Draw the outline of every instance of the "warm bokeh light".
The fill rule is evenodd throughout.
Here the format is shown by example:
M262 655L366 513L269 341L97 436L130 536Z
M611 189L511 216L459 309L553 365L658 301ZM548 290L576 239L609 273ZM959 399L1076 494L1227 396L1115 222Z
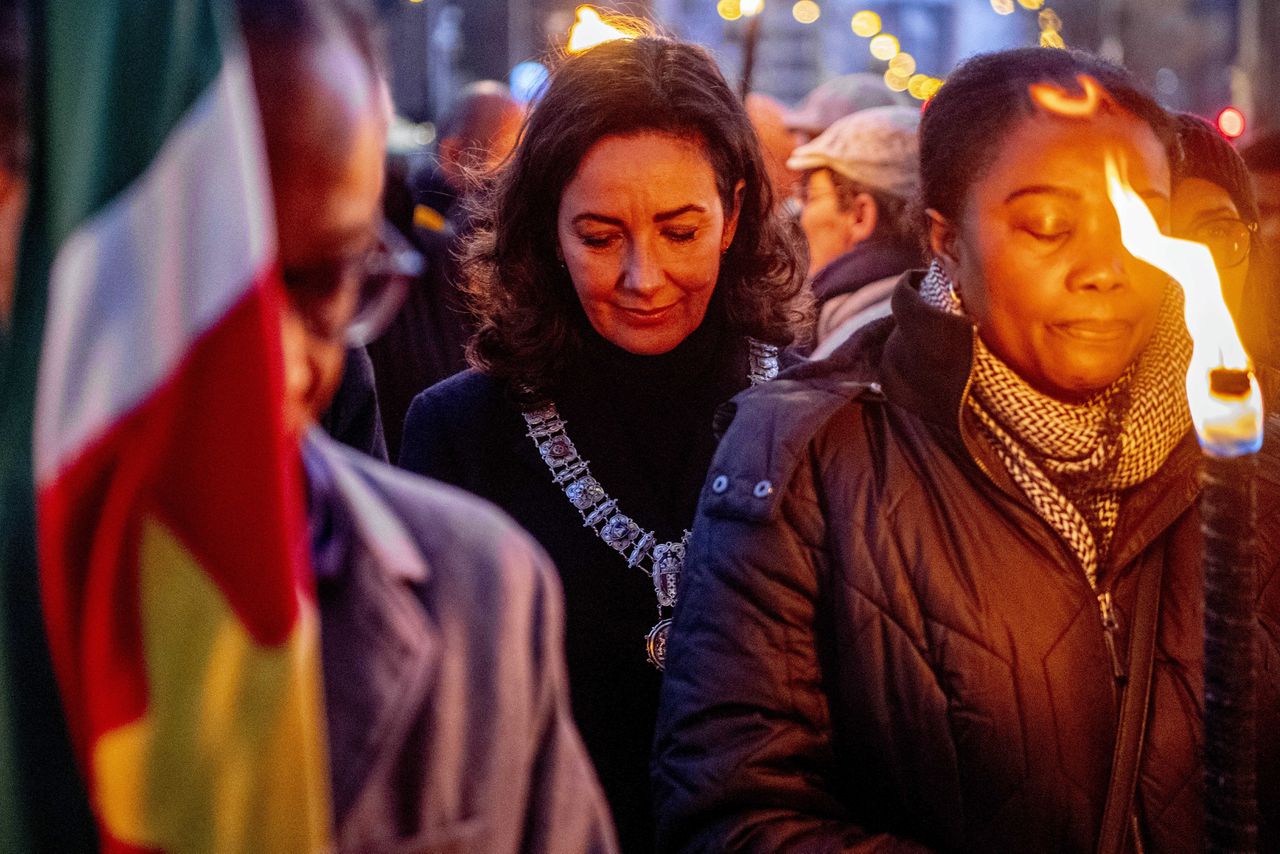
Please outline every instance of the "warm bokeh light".
M880 16L872 11L865 10L857 12L852 18L851 27L854 33L860 37L869 38L879 33L882 25Z
M889 68L900 76L910 77L917 70L917 62L911 54L904 52L900 52L889 60Z
M1039 42L1042 47L1065 49L1065 42L1060 33L1054 30L1045 30L1041 32Z
M812 0L799 0L792 6L792 14L794 19L803 24L810 24L816 22L819 18L821 14L821 10L818 4Z
M764 0L740 0L739 4L742 16L751 17L760 14L763 10L765 5Z
M1224 136L1230 139L1235 139L1243 135L1246 128L1245 117L1241 111L1234 107L1227 107L1220 112L1217 118L1217 127Z
M717 4L717 13L724 19L730 21L736 20L742 16L739 0L720 0Z
M890 60L899 53L900 47L898 39L891 34L881 33L870 40L869 47L870 53L876 58L882 60Z
M990 0L991 7L997 14L1004 15L1011 15L1015 10L1015 5L1014 0Z
M1060 32L1062 28L1062 22L1060 17L1053 9L1044 9L1039 13L1038 18L1039 27L1043 31L1047 31Z
M907 77L898 74L889 68L884 75L884 81L886 86L891 90L897 92L905 91L908 87L909 81Z
M1018 3L1025 9L1032 10L1036 10L1040 9L1044 6L1045 0L1018 0Z
M918 100L925 100L929 97L928 88L932 78L924 74L916 74L911 76L908 82L907 90L910 95Z
M1257 451L1262 443L1263 406L1258 384L1224 299L1218 274L1209 248L1202 244L1163 235L1145 202L1122 177L1120 165L1109 155L1105 161L1109 196L1119 219L1123 245L1134 257L1164 271L1181 285L1185 296L1185 322L1194 344L1186 385L1193 421L1202 446L1211 455L1230 456ZM1242 395L1218 393L1211 388L1211 373L1223 369L1248 373L1249 387Z
M591 48L610 41L635 37L635 33L615 27L603 19L594 7L584 5L577 8L575 22L570 31L567 51L572 54L581 53Z

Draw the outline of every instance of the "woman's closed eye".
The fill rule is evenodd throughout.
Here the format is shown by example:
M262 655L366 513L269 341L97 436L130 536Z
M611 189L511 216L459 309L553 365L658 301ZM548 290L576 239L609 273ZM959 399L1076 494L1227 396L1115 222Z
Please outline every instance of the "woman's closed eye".
M670 228L663 231L667 239L677 243L688 243L694 241L698 235L698 228Z
M618 237L617 233L594 233L590 234L580 234L579 238L582 243L589 248L598 249L608 248L614 244Z
M1018 225L1019 230L1023 231L1037 241L1045 243L1055 243L1063 240L1073 232L1071 224L1058 220L1029 221Z

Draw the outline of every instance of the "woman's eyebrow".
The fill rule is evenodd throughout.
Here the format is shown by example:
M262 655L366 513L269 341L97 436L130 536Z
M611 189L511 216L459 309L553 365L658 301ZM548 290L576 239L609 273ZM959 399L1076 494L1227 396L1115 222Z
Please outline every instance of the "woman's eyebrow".
M696 204L688 204L672 210L658 213L654 215L653 222L664 222L690 212L705 213L708 211L704 206Z
M620 219L592 212L585 212L577 215L571 220L572 224L577 224L583 221L592 221L608 225L621 226L625 223Z
M672 210L656 213L653 218L653 222L664 222L681 216L688 213L707 213L707 208L702 205L691 203ZM576 215L571 221L574 225L582 221L590 221L608 225L623 226L624 222L620 219L593 212L586 212Z
M1046 194L1078 201L1081 197L1080 192L1072 188L1059 185L1032 185L1017 189L1008 195L1004 200L1004 204L1009 204L1016 200L1025 196Z
M1235 219L1239 218L1237 211L1225 205L1222 205L1214 208L1197 212L1191 222L1191 226L1197 226L1206 222L1214 221L1222 219Z
M1027 187L1019 188L1008 195L1003 202L1007 205L1024 196L1045 194L1078 201L1081 197L1081 193L1073 188L1057 185L1032 185ZM1157 190L1149 190L1138 191L1138 195L1147 200L1168 201L1168 194Z

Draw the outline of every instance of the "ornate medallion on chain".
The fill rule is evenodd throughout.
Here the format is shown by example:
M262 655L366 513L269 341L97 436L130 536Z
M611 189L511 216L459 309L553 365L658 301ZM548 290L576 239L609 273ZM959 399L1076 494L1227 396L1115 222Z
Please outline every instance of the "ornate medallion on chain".
M588 461L579 456L554 403L547 401L522 412L530 437L556 483L582 518L585 526L591 528L604 543L620 553L629 566L646 572L653 582L660 618L646 637L647 658L659 671L664 668L667 637L671 623L670 611L675 605L690 532L686 529L679 541L658 542L654 531L644 529L630 517L620 511L616 499L611 498L591 473ZM774 379L778 372L778 348L749 338L749 380L752 386Z

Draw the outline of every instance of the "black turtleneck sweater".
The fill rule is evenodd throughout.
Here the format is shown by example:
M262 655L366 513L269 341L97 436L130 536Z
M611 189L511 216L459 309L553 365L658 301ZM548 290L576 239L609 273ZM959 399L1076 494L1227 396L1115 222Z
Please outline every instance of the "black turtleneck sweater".
M555 483L526 433L526 423L501 382L468 370L430 388L415 398L406 420L400 466L459 486L503 507L544 546L559 569L566 601L565 645L575 717L611 805L624 852L645 852L653 849L653 825L648 768L661 675L645 659L645 636L659 617L653 585L644 571L627 567L624 557L597 539ZM718 300L714 300L702 325L672 351L658 356L636 356L602 339L580 314L583 350L549 390L580 456L590 462L592 473L624 512L663 542L678 540L693 521L698 495L716 444L711 425L716 407L747 386L747 341L728 332Z

